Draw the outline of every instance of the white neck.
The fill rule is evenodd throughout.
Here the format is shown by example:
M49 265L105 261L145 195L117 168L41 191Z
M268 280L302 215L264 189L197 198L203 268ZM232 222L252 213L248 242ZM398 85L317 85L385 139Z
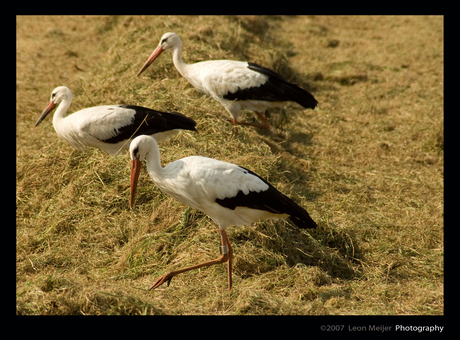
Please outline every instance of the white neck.
M155 182L161 181L164 175L164 169L161 165L161 161L159 148L157 143L153 138L150 142L150 146L149 150L145 156L147 170L151 178Z
M186 67L189 65L183 61L181 54L181 44L179 44L172 47L173 62L176 68L182 76L186 77L185 75L186 71Z
M71 103L72 98L68 98L64 98L59 105L54 114L53 119L53 125L55 128L61 124L67 113L69 107Z

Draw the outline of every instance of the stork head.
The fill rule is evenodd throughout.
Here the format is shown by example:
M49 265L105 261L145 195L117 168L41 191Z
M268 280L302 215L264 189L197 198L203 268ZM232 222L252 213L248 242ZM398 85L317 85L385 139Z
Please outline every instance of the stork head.
M70 101L72 100L72 92L67 87L63 86L58 86L60 87L55 88L52 93L51 96L50 101L48 105L42 113L35 125L35 127L51 112L52 112L55 107L60 103L65 100Z
M164 51L172 48L176 46L180 46L181 44L181 40L179 36L174 33L170 32L169 32L165 34L164 34L161 39L159 44L157 47L150 56L141 69L138 73L137 76L138 76L153 63L154 60Z
M130 207L132 208L134 203L138 180L140 170L141 166L141 162L146 158L146 156L151 150L156 148L158 151L158 145L156 141L152 136L142 135L137 137L131 142L129 151L131 159L131 170L130 193Z
M175 46L180 45L181 45L181 41L180 37L176 34L171 32L168 32L163 35L158 46L162 48L164 50L170 49Z

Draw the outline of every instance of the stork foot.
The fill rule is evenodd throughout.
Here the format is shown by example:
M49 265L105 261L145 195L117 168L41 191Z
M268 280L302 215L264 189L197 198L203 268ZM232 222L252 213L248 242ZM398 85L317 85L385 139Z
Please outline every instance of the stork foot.
M235 120L237 119L233 119L234 129L236 129L236 124L243 125L252 126L257 127L263 129L268 129L270 128L270 124L267 119L263 116L263 114L259 112L255 112L260 119L261 119L263 123L261 124L245 122L239 122Z
M270 127L270 125L267 120L266 123L262 124L251 123L247 122L237 122L237 124L242 125L252 126L257 127L263 129L269 129Z
M174 276L172 272L169 272L163 275L155 281L155 283L148 289L150 290L155 289L162 285L163 283L167 282L167 286L169 287L171 281Z
M221 245L220 249L221 255L219 258L196 265L185 268L167 273L162 276L156 280L154 284L148 289L150 290L155 289L167 282L168 287L173 277L179 274L187 272L191 270L206 267L223 263L227 261L228 271L228 289L231 290L232 284L231 272L232 258L233 252L231 247L227 236L225 230L220 230L221 234Z

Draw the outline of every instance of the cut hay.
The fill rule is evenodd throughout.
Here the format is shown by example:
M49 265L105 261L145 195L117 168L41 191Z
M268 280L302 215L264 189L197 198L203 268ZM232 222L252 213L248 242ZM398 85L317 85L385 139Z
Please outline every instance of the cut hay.
M89 16L53 17L17 16L17 23L16 310L18 315L156 315L165 314L260 315L265 314L298 315L439 315L444 313L443 176L443 18L419 16L350 17L306 16ZM164 164L188 155L200 155L232 162L253 170L308 210L319 226L316 230L300 230L286 221L263 222L228 231L234 250L234 280L231 294L227 290L225 265L192 271L174 278L169 287L146 291L157 277L169 271L218 257L219 235L217 226L206 215L182 205L159 191L144 170L140 174L136 206L129 210L129 163L127 154L112 158L100 150L75 151L57 137L50 118L34 129L34 123L46 105L52 90L61 84L70 88L75 95L69 112L96 105L124 103L180 112L196 120L198 133L183 132L160 146ZM247 60L269 67L312 92L320 104L314 111L292 104L269 113L272 130L265 132L249 127L240 127L238 135L233 134L229 115L217 102L198 93L174 68L170 53L164 53L140 78L135 75L163 35L172 30L183 40L183 58L187 63L215 59ZM255 115L248 111L243 119L255 121Z

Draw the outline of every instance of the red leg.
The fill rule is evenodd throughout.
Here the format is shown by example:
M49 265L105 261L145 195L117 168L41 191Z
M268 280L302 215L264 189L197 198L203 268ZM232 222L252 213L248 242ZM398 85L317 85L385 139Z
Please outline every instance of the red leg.
M149 289L149 290L158 288L161 285L166 282L167 282L168 287L173 277L177 275L191 270L223 263L227 261L228 272L228 276L229 290L231 290L232 283L231 272L231 260L233 252L231 247L227 236L225 230L221 230L221 244L223 249L223 253L219 258L196 265L188 267L175 271L169 272L165 274L155 281L155 282Z
M231 291L232 285L232 263L233 251L227 236L226 232L223 230L221 230L222 237L224 245L225 246L226 244L227 248L228 259L227 263L228 279L228 287L229 291Z
M234 124L246 125L253 126L261 128L268 129L270 128L270 124L266 118L264 117L262 113L255 111L255 112L259 118L263 121L263 124L250 123L246 122L236 122L235 118L234 121L233 119Z
M237 124L239 124L235 118L233 118L233 123L234 125L233 130L235 134L238 134L238 131Z

